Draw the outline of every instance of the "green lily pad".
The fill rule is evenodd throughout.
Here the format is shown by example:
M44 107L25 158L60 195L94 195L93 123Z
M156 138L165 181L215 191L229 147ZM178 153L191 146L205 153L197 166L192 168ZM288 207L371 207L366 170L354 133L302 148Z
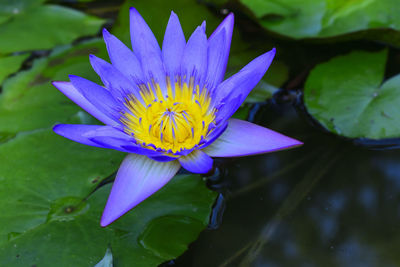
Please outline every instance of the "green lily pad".
M337 57L325 63L319 65L312 71L305 84L304 99L308 112L331 132L351 138L365 138L376 139L400 137L400 113L398 109L398 104L400 100L400 74L382 83L384 75L387 54L387 50L376 53L364 52L356 52L343 56Z
M215 193L208 190L199 175L178 175L165 187L118 221L107 228L101 228L99 224L101 213L110 190L110 185L104 186L92 193L103 179L115 172L124 153L81 145L56 135L50 130L38 130L28 134L22 134L0 146L0 157L2 161L0 168L0 177L2 184L0 191L1 206L0 210L2 225L0 232L0 266L52 266L56 263L61 266L90 266L100 261L109 244L113 252L114 259L122 266L155 266L182 253L190 242L194 241L199 233L207 224L211 206L215 198ZM182 226L179 233L169 228L174 223ZM156 233L157 243L153 242Z
M0 85L1 85L5 78L19 69L24 61L29 57L29 54L21 54L21 55L2 57L0 57Z
M397 0L357 0L353 1L341 0L307 0L303 1L295 0L240 0L240 2L249 8L262 26L271 31L294 38L323 38L336 36L354 32L376 29L392 29L398 31L400 30L400 19L398 15L400 12L400 6Z
M20 0L6 0L1 2L0 11L0 24L19 15L20 13L24 13L31 8L37 7L38 6L42 4L45 0L32 0L28 1Z
M48 57L36 60L31 69L20 72L16 75L6 80L3 85L3 92L0 96L0 132L15 133L41 128L49 127L58 122L74 121L77 114L81 109L51 85L51 80L68 80L68 75L72 73L96 81L100 81L91 67L88 58L89 53L105 56L105 46L101 40L93 40L74 47L67 46L56 50Z
M23 5L24 9L19 9L15 7L11 8L12 17L8 19L6 15L0 18L4 22L0 24L0 34L1 38L0 47L0 54L5 54L17 51L26 51L42 49L50 49L57 45L61 45L70 43L74 40L81 36L95 35L100 30L100 26L104 23L104 20L91 16L69 8L53 5L44 5L33 4L29 5ZM6 10L11 9L6 4Z

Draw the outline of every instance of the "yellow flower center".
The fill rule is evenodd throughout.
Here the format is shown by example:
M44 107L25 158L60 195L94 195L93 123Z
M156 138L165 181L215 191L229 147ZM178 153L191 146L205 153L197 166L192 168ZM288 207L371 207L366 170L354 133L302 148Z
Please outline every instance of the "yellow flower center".
M142 101L138 100L134 95L129 95L126 101L126 105L129 111L124 113L121 119L125 126L125 132L132 135L143 147L154 149L160 149L167 152L174 153L186 149L190 149L201 143L204 138L213 130L215 119L215 110L212 106L210 97L205 87L201 91L199 86L194 86L192 81L189 85L175 83L174 90L168 83L167 88L167 96L164 96L159 86L155 84L155 90L147 89L151 86L141 85L140 90Z

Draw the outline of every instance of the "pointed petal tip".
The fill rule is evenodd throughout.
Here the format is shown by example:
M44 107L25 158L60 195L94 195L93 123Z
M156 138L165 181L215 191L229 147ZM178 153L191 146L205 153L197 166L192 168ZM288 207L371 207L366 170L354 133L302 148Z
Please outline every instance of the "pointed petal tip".
M289 147L291 148L292 147L296 147L304 145L304 143L298 140L292 138L293 144Z
M200 27L204 30L205 33L206 27L206 21L204 20L201 25Z
M234 20L234 13L232 12L230 12L225 18L224 20L233 26Z
M81 78L81 77L76 75L70 74L69 73L68 77L71 81L72 83L72 80Z
M70 82L62 81L51 81L51 83L54 87L58 88L69 83Z
M235 157L255 155L273 152L297 147L303 144L302 142L269 129L246 121L235 119L230 119L227 128L223 134L209 146L203 149L203 151L212 157ZM242 130L246 128L246 132Z
M102 31L103 37L105 38L110 36L111 35L109 31L105 28L103 28Z
M123 215L125 214L122 214L118 216L111 216L106 213L106 210L105 210L102 215L102 216L100 220L100 226L103 227L103 228L108 226L118 219Z
M131 13L139 13L135 7L130 7L129 10Z
M100 226L104 228L105 227L109 225L111 223L108 223L104 221L101 220L100 222Z
M89 59L92 60L97 60L98 59L95 55L91 54L89 54Z
M271 60L272 61L276 54L276 49L275 47L273 48L269 51L263 54L261 57L263 57L268 60Z
M179 169L181 165L176 161L162 162L154 161L146 156L135 154L128 154L123 161L118 171L100 221L100 226L105 227L121 217L149 197L159 190L167 183L171 180Z
M62 124L57 124L53 126L52 129L54 132L58 134L59 130L59 129Z

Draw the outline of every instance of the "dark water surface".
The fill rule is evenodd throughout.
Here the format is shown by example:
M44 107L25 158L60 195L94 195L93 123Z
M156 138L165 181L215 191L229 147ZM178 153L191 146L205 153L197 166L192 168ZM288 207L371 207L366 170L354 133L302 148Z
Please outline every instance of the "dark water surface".
M221 225L217 230L206 230L182 257L176 260L174 266L363 266L400 266L400 204L400 151L393 150L375 151L356 146L349 142L310 127L304 119L299 117L291 106L279 107L265 104L255 116L255 122L303 141L305 145L299 148L270 154L222 161L222 174L218 182L211 183L213 188L221 190L227 202Z

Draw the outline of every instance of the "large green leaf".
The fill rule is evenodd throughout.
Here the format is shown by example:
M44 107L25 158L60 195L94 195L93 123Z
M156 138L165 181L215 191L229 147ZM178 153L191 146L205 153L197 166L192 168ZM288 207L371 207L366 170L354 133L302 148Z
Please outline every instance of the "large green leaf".
M81 109L50 84L51 80L68 80L68 75L71 74L81 75L89 79L97 81L98 79L96 75L90 66L87 54L92 53L105 56L105 45L99 40L94 40L77 46L72 48L68 47L61 48L54 52L50 57L40 59L35 61L32 68L26 71L21 72L5 81L3 85L3 92L0 96L0 132L4 132L16 134L17 132L49 127L55 123L73 119Z
M46 0L31 0L27 1L21 0L3 0L1 1L0 10L0 24L10 19L12 19L22 13L24 13L31 8L39 6L39 5L45 1Z
M384 74L387 52L383 51L378 53L356 52L335 58L316 67L311 73L306 82L304 96L305 104L309 113L317 119L327 129L337 134L353 138L368 138L375 139L400 137L400 113L398 106L400 99L400 75L395 76L382 84Z
M294 38L325 37L330 37L358 31L387 28L388 29L400 30L400 6L397 0L354 0L350 1L346 0L277 0L239 0L252 11L260 24L267 29L275 32L281 35L285 35ZM387 40L392 42L395 40ZM397 37L400 34L396 33Z
M0 146L0 176L2 183L0 190L0 198L2 202L0 209L1 224L0 233L0 266L54 266L55 262L59 266L90 266L100 261L110 243L114 257L120 266L156 266L166 260L177 257L186 249L188 243L192 242L207 224L211 206L216 194L208 190L198 175L178 175L165 187L117 222L106 228L101 228L99 224L100 216L110 189L110 185L102 187L90 195L104 178L112 174L118 166L122 153L109 150L94 148L75 143L56 135L50 130L39 130L28 134L23 134Z
M0 85L1 85L5 78L9 75L17 71L21 66L24 60L26 60L29 55L30 54L21 54L21 55L2 57L0 57Z
M98 32L104 21L96 17L90 16L75 10L55 5L38 5L37 3L29 5L21 5L25 8L21 9L12 6L11 10L12 16L8 18L7 15L11 12L6 12L10 7L6 5L5 9L3 9L3 17L0 16L0 34L1 38L0 47L0 54L5 54L17 51L22 51L44 49L50 49L57 45L67 44L81 36L93 35Z

